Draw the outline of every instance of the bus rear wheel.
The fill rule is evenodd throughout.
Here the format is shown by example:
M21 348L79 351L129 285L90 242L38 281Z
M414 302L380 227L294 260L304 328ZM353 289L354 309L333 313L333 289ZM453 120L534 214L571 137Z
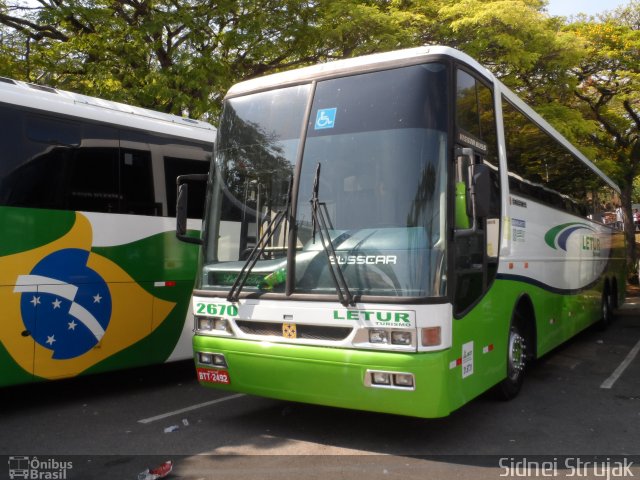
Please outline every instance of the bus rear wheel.
M520 321L519 323L516 317L510 328L507 349L507 376L498 386L498 393L500 397L505 400L509 400L517 396L523 384L526 365L527 353L526 355L527 343Z
M599 327L603 330L607 328L612 322L613 318L613 310L614 300L609 288L605 288L602 294L601 305L601 317L599 323Z

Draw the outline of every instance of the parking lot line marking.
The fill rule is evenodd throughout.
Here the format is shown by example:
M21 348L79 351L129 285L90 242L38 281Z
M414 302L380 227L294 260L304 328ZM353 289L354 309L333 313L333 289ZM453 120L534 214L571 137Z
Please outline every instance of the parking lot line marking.
M610 389L613 385L636 356L640 350L640 341L638 341L625 358L611 375L611 376L602 383L600 387L606 389Z
M158 415L156 416L138 420L138 423L146 424L150 423L166 418L201 408L212 405L235 399L245 396L245 394L238 394L229 396L206 402L194 405L177 410Z

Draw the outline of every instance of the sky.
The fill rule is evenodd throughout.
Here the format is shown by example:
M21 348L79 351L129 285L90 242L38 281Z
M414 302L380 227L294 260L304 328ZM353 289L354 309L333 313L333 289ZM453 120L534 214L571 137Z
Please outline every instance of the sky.
M548 0L548 10L549 14L559 16L568 16L575 15L579 13L585 13L591 15L595 15L607 11L613 10L620 6L628 4L628 0Z

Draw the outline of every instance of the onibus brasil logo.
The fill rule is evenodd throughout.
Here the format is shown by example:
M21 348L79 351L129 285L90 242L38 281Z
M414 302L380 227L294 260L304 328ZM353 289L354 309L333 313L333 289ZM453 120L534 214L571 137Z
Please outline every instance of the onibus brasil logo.
M71 461L60 461L52 458L42 459L38 459L38 457L20 456L10 456L8 461L9 471L9 477L11 480L21 478L21 479L58 480L66 480L68 471L74 467Z
M28 275L19 275L14 292L22 294L20 304L22 318L24 325L36 342L43 347L52 350L54 359L70 359L84 354L96 345L102 338L108 326L111 315L112 305L110 292L102 277L87 266L89 251L71 248L57 251L43 258Z

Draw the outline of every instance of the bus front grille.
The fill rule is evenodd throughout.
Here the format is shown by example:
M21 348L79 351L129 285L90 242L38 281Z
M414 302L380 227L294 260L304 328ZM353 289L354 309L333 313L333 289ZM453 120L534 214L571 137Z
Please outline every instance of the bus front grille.
M333 341L341 341L345 339L353 332L351 327L322 326L316 325L296 324L296 334L295 338L302 339ZM284 337L283 330L283 323L277 322L261 322L241 320L237 320L236 323L243 333L252 335L269 336L277 336Z

